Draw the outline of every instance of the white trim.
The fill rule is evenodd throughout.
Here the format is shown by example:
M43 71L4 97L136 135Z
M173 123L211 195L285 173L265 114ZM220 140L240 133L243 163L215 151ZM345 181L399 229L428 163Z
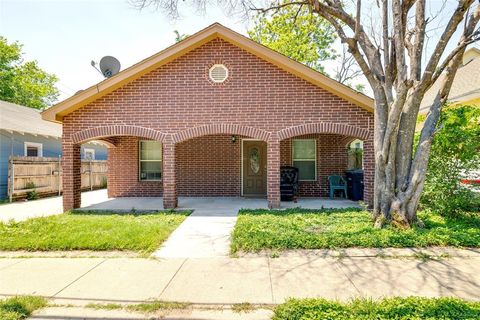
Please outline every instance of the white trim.
M27 147L36 147L37 149L37 157L43 157L43 145L42 143L28 142L24 142L24 156L27 156Z
M95 149L91 148L84 148L84 157L82 158L87 159L86 155L88 151L89 152L92 154L92 158L89 160L95 160Z
M158 182L163 180L163 145L160 141L154 140L139 140L138 143L138 181L141 182L150 182L148 181ZM141 160L141 143L143 142L158 142L160 145L161 152L160 153L160 160ZM161 178L159 179L141 179L141 162L160 162L161 164L161 172L160 170Z
M241 165L240 169L241 179L240 181L241 185L241 196L244 196L244 192L243 188L244 184L243 177L244 168L243 167L244 163L243 159L244 141L256 141L265 142L267 145L266 151L267 153L267 157L266 161L269 161L268 160L268 144L264 140L251 138L242 138L241 141L241 151L240 149ZM266 188L267 186L266 194L268 197L268 180L267 183ZM267 174L267 180L268 179L268 167L268 162L267 163L267 170L266 174Z
M308 182L314 182L318 180L318 175L317 177L318 172L317 168L318 162L318 156L317 151L318 153L317 143L317 139L315 138L313 139L292 139L291 148L292 166L294 166L294 161L312 161L312 159L295 159L294 156L294 141L314 141L315 143L315 179L311 180L312 179L306 180L300 180L300 179L297 181Z

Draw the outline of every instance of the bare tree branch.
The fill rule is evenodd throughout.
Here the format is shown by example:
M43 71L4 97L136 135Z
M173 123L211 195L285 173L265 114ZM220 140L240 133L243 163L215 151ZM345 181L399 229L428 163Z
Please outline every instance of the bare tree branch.
M458 5L451 17L440 38L433 52L429 61L426 66L421 82L423 83L424 88L425 88L431 85L431 80L434 72L437 67L442 55L452 36L463 19L468 9L474 0L459 0Z
M425 30L427 23L425 16L425 0L420 0L416 3L415 26L414 32L415 38L410 54L410 58L411 62L410 67L410 76L412 80L416 81L420 80L422 64L422 55L424 46L425 34Z

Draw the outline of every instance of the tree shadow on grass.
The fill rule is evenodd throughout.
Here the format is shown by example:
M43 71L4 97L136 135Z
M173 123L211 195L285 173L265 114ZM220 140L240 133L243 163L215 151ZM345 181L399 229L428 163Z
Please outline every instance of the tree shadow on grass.
M241 210L237 224L238 229L234 236L239 237L246 247L241 246L237 249L255 250L270 249L284 250L289 249L330 249L356 247L367 248L381 248L394 247L398 248L413 247L445 246L464 247L480 247L480 218L476 215L468 215L456 217L444 217L426 212L422 213L421 217L425 224L424 228L414 227L410 229L399 229L392 226L388 226L382 229L375 229L369 213L356 208L344 209L329 209L319 210L295 208L284 210L269 210L263 209L255 210L247 209ZM240 235L244 232L250 235Z

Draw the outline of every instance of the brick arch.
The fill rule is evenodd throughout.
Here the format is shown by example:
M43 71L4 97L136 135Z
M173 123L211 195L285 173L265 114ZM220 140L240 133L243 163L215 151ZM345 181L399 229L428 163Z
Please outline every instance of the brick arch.
M342 139L341 139L340 143L348 147L354 140L358 139L363 141L363 139L360 139L356 137L347 136Z
M236 135L240 135L249 137L265 141L267 141L270 135L270 133L264 130L246 126L231 124L213 124L209 125L205 125L197 127L190 128L179 132L173 135L173 142L176 143L182 142L190 139L207 135L229 134Z
M114 125L112 126L106 126L96 127L77 132L72 136L72 142L76 144L86 142L90 140L100 139L115 136L133 136L145 138L159 141L163 142L166 136L167 135L159 131L148 128L138 126L126 125Z
M369 130L349 125L337 123L323 122L319 123L303 124L304 125L295 126L283 129L278 132L279 137L281 141L282 140L297 136L319 133L324 133L337 134L352 137L358 138L364 140L368 139L370 136Z

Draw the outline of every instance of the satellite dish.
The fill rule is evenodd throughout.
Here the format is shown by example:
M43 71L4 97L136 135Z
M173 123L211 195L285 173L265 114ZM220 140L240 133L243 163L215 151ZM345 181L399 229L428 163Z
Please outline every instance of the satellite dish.
M99 65L101 73L107 78L111 77L119 72L121 66L119 61L115 58L111 56L104 56L100 61Z

